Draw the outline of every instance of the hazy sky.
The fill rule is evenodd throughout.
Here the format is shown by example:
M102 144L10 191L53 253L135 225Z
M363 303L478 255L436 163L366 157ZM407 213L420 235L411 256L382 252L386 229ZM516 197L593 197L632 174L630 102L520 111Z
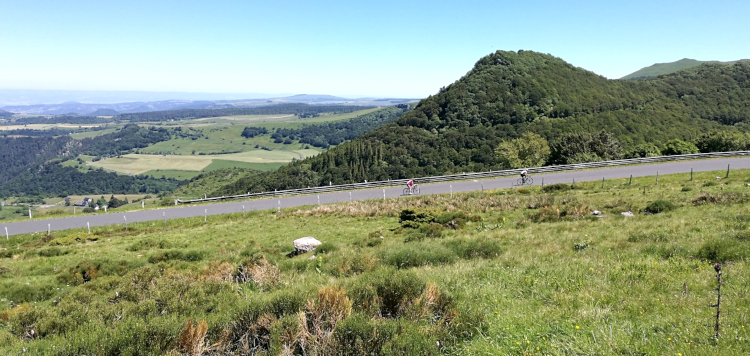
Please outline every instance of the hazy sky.
M135 90L240 93L299 93L356 96L424 97L464 75L480 57L496 50L532 50L551 54L610 78L617 78L654 63L689 58L705 60L731 60L750 57L750 1L637 1L470 1L263 1L69 1L0 0L0 89Z

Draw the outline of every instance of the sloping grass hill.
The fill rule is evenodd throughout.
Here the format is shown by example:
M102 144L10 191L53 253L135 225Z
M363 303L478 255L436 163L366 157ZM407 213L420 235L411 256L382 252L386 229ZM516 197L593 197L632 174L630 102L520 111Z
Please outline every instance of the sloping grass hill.
M730 179L715 179L721 172L676 175L635 179L629 186L626 179L582 184L541 187L348 203L230 215L168 221L166 228L159 222L94 228L90 235L83 229L0 239L0 354L67 355L249 355L495 355L500 354L523 355L740 355L750 353L750 297L750 215L748 211L750 171L732 171ZM722 263L723 278L719 341L714 339L716 288L715 263ZM294 239L310 235L324 242L314 252L288 257Z

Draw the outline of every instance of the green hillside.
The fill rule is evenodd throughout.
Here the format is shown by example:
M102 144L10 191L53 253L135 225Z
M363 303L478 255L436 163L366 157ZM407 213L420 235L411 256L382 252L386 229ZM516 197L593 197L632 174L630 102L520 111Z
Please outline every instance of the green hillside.
M727 65L736 63L737 61L722 62L718 61L701 61L685 58L674 62L664 63L657 63L639 70L623 77L620 79L636 80L641 79L645 79L658 76L660 75L673 73L681 70L698 66L704 64L720 64Z
M535 132L549 140L551 145L567 145L563 135L578 132L608 132L597 137L610 137L617 148L613 154L590 159L621 158L624 152L646 143L660 145L671 139L694 141L704 133L719 130L733 130L729 125L741 124L750 118L750 62L740 62L731 66L710 64L651 79L639 81L610 80L580 68L575 67L556 57L528 51L510 52L499 51L479 60L473 69L459 80L420 102L415 109L405 114L401 118L313 158L296 162L273 173L253 175L217 189L213 194L226 195L251 191L266 191L319 185L406 178L503 168L494 150L503 140L520 137L524 132Z

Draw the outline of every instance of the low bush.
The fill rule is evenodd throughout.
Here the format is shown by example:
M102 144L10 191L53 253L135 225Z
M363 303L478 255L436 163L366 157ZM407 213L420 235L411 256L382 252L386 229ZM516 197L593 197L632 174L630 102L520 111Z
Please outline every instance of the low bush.
M564 183L557 183L555 184L545 185L542 191L547 193L558 192L567 191L571 190L571 185Z
M386 264L393 266L399 269L429 265L442 265L454 262L457 258L456 254L445 246L434 244L424 244L410 244L395 248L389 250L383 254L382 259Z
M696 254L698 258L710 261L713 263L722 263L728 261L736 261L749 258L750 256L750 252L748 244L742 241L726 239L714 239L705 242L699 249Z
M150 263L156 263L169 261L174 260L191 262L194 261L198 261L203 258L203 254L201 251L191 250L186 251L180 250L168 250L166 251L158 252L149 256L148 261Z
M397 271L391 268L383 268L358 278L348 290L347 294L352 301L354 310L361 312L371 317L381 316L387 318L396 318L402 315L408 303L421 295L426 287L426 283L414 273L406 271Z
M493 258L499 256L502 252L501 244L497 240L487 239L457 239L445 243L445 246L452 250L457 255L463 258L469 259L474 258Z
M161 240L157 241L148 239L145 240L141 240L129 246L126 250L133 252L151 249L153 248L162 249L167 249L175 247L171 242Z
M673 210L677 208L674 204L668 201L664 200L655 200L647 205L644 211L650 214L656 214Z
M381 350L393 337L397 332L397 327L396 323L386 320L375 320L371 319L362 313L353 313L351 316L339 324L334 333L333 338L338 346L340 351L339 355L344 356L376 356L381 355Z

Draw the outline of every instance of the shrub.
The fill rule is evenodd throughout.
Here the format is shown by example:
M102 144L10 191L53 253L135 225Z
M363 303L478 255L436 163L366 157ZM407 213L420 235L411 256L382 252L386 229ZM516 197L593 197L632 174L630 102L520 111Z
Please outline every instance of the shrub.
M465 239L457 239L445 243L446 246L459 256L467 259L476 258L494 258L503 252L500 244L497 240L485 239L475 239L471 240Z
M543 189L542 188L543 191L548 193L555 192L567 191L571 190L571 185L569 185L565 183L557 183L555 184L545 185Z
M704 259L712 262L713 263L722 263L728 261L735 261L748 258L749 253L747 244L741 241L718 239L712 239L714 240L707 241L701 246L696 254L698 258Z
M389 250L384 254L382 259L386 263L399 269L405 268L416 267L427 265L441 265L451 263L455 261L457 257L454 252L444 246L435 244L410 244Z
M362 313L353 313L351 316L340 323L334 332L333 338L339 347L339 355L344 356L352 356L367 355L376 356L381 354L381 350L386 343L391 340L397 331L396 324L385 320L372 320Z
M672 203L668 201L664 200L657 200L648 204L644 211L651 214L657 214L663 212L667 212L676 209L676 206Z
M676 139L674 139L667 142L662 150L662 155L678 155L698 153L699 151L695 145L691 143Z
M688 192L693 190L693 188L688 186L683 186L681 190L683 192Z
M409 227L417 227L422 224L428 223L435 222L436 216L434 212L428 210L416 209L405 209L400 212L399 218L400 218L399 222L405 227L405 225L409 225ZM415 224L409 224L408 222L417 223Z
M187 262L198 261L203 258L203 254L201 251L191 250L186 251L178 250L166 250L168 251L159 252L151 255L148 259L148 263L155 263L164 262L172 260L187 261Z
M424 224L419 228L420 232L424 234L426 237L431 238L438 238L442 237L443 230L443 226L437 223L430 223L428 224Z
M376 316L380 315L387 318L395 318L400 317L408 303L422 294L426 286L425 282L412 272L402 271L396 271L390 268L384 268L369 274L361 276L349 290L347 294L352 301L354 310L366 313L371 316Z

